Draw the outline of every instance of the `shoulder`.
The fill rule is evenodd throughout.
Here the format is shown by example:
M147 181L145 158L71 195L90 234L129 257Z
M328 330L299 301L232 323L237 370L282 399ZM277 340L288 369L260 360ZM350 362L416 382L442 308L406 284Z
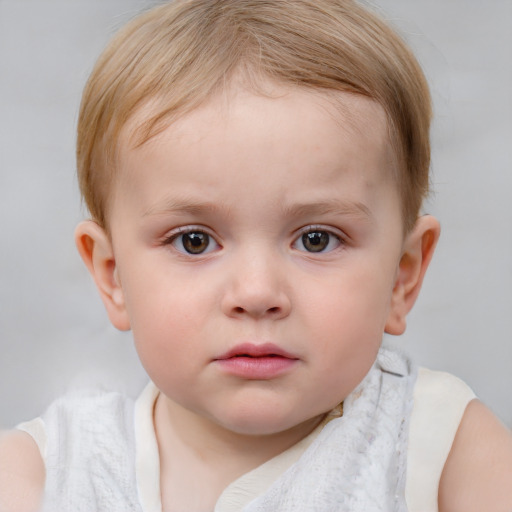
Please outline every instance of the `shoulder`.
M27 512L39 510L39 505L44 491L47 504L51 502L52 510L93 510L89 502L92 497L100 498L113 505L108 510L135 510L132 505L136 502L133 492L134 484L134 445L133 400L119 393L93 390L79 390L70 392L54 401L39 418L17 426L15 431L0 433L0 512ZM104 481L109 481L113 487L105 488ZM114 507L115 502L123 503L121 507Z
M413 393L413 407L411 419L411 438L420 435L422 445L429 439L437 448L443 464L451 448L455 436L468 404L476 397L470 387L461 380L449 373L419 368L418 374Z
M25 432L14 430L15 431L0 432L0 512L28 512L37 510L41 501L45 479L45 467L38 446L31 436Z
M410 421L407 462L406 495L407 502L411 511L437 510L439 484L443 469L453 444L458 429L467 406L475 397L474 393L463 381L448 373L419 368L413 395L413 407Z
M421 367L418 370L418 375L414 390L414 395L415 399L424 400L429 400L437 403L449 400L450 401L460 402L464 408L469 400L475 398L475 394L464 381L449 373L442 371L436 371Z
M82 436L91 437L105 434L106 432L122 430L126 424L131 424L134 405L133 400L125 395L114 391L106 391L99 389L78 389L69 392L55 400L42 415L49 440L57 436L74 435L78 433Z
M472 400L467 407L457 432L443 471L439 487L439 512L471 511L508 512L512 510L512 434L480 401Z
M419 459L419 466L428 466L430 472L435 464L439 479L442 469L467 406L475 397L474 393L463 381L448 373L420 368L413 392L413 406L410 424L410 454L414 460Z

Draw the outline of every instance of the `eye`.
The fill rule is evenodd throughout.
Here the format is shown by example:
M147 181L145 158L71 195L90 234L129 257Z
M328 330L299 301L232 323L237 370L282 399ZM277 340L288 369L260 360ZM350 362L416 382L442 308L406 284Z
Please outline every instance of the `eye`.
M182 231L170 237L169 238L167 243L171 244L180 252L193 255L199 255L208 253L219 247L213 238L208 234L200 230L190 230L186 231Z
M294 243L294 248L311 253L316 253L329 252L339 247L342 242L340 237L329 231L320 229L311 229L303 233Z

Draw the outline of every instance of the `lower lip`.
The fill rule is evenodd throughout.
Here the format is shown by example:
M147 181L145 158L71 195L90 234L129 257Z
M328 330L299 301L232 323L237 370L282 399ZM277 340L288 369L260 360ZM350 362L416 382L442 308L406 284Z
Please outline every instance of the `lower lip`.
M246 357L243 356L239 357L233 357L226 359L216 360L216 363L221 367L224 372L237 377L253 380L268 380L282 375L290 370L297 364L298 360L279 356Z

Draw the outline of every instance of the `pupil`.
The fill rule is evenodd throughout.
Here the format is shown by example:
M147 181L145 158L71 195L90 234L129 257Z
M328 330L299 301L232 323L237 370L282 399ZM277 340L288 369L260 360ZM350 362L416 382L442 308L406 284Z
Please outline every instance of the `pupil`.
M310 232L303 235L302 238L304 246L308 251L313 252L319 252L323 250L327 247L329 240L329 235L325 232Z
M209 243L208 234L197 232L184 234L182 238L183 245L186 251L193 254L197 254L201 253L208 247Z

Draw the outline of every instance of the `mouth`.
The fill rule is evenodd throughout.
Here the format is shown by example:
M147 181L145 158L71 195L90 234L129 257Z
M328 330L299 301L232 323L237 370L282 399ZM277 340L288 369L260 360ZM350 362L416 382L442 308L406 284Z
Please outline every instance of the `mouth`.
M280 376L289 371L299 362L299 358L292 354L271 343L258 344L244 343L234 347L213 360L223 372L241 378L249 380L268 380Z
M283 358L297 360L298 358L272 343L256 344L248 343L244 343L236 346L214 360L220 361L235 358Z

